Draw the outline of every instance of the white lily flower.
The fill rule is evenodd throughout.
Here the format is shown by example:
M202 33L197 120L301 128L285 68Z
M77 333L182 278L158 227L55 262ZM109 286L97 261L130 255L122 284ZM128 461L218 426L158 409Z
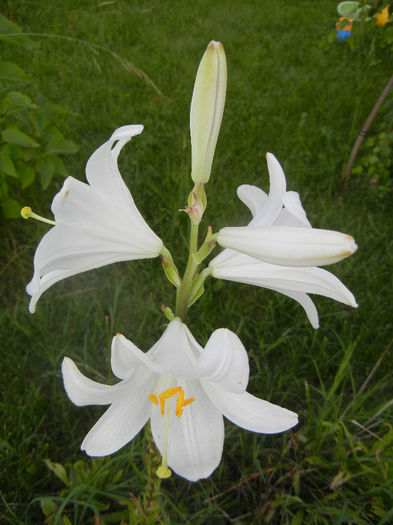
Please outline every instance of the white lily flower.
M157 473L161 478L171 475L168 466L181 476L191 481L208 477L219 464L222 454L224 435L223 415L236 424L251 431L270 434L285 431L297 424L298 419L295 413L255 397L246 392L249 374L248 356L239 338L232 332L226 329L219 329L214 332L203 350L179 318L175 318L169 325L159 341L145 354L123 336L119 334L113 338L111 364L113 372L121 381L114 386L102 385L83 376L71 359L65 357L62 367L65 389L72 402L79 406L88 405L111 405L86 436L81 447L90 456L104 456L115 452L132 440L150 418L153 439L163 458L162 464Z
M357 248L352 238L343 234L324 230L312 229L301 203L298 193L286 191L286 181L282 168L274 156L268 152L267 157L270 181L270 191L269 195L256 186L244 185L238 188L238 196L249 208L254 217L247 227L239 228L225 228L219 232L218 241L237 250L227 248L210 262L209 266L214 277L259 286L280 292L298 301L304 308L313 327L318 328L318 315L314 304L307 294L312 293L325 296L357 308L353 294L333 274L315 266L340 259L343 252L353 253Z
M33 314L36 304L42 293L55 283L67 277L115 262L154 257L158 256L163 246L161 239L149 228L136 206L131 195L120 174L117 164L118 155L125 144L134 136L143 132L143 125L131 125L121 127L114 132L110 139L93 153L86 165L86 175L89 185L70 176L66 179L61 190L55 197L52 203L52 210L57 224L45 234L37 248L34 259L34 277L25 290L32 296L29 308Z
M247 227L227 227L220 230L216 236L217 242L225 248L230 248L268 263L286 266L321 266L334 263L350 255L356 251L357 247L352 236L334 231L300 227L294 225L286 226L275 223L281 212L286 185L285 176L281 167L274 155L267 153L267 159L271 184L271 189L268 199ZM250 208L257 204L256 197L252 196L245 196L250 202Z
M211 41L208 46L203 56L198 69L193 92L190 111L190 124L192 159L192 170L191 177L195 184L208 182L210 175L215 149L223 115L226 94L227 78L227 69L224 48L220 42Z

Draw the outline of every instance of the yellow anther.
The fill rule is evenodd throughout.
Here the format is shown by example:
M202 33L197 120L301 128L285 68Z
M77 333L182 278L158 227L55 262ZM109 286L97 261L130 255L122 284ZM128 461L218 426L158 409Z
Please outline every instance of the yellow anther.
M183 414L183 408L194 401L195 398L184 399L184 391L182 387L172 387L162 392L158 397L154 394L150 394L149 398L152 403L156 405L160 404L160 411L163 416L165 412L165 401L170 398L178 394L175 411L176 416L179 417Z
M170 398L175 395L183 389L180 387L176 387L174 388L170 388L161 393L158 397L159 397L160 403L161 414L164 415L165 400Z
M194 398L189 398L185 400L184 399L184 392L182 388L178 396L176 406L175 413L177 417L180 417L183 413L183 408L187 405L191 403L196 399Z
M171 475L171 471L167 466L163 465L162 465L157 469L156 474L160 479L165 479L170 477Z
M26 206L21 209L21 216L26 219L31 218L33 218L42 222L44 222L53 225L58 224L54 221L41 216L32 211L31 207L27 206Z
M158 400L156 395L152 394L150 394L149 397L150 400L153 404L158 405Z

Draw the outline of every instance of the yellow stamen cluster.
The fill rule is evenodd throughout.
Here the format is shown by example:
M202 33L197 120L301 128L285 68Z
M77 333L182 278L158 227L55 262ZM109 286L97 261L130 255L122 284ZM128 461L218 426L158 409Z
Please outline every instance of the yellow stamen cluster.
M181 386L175 387L170 387L157 396L156 394L151 394L148 396L150 401L154 404L161 407L160 408L161 415L165 415L164 438L162 457L162 463L155 473L161 479L165 479L171 477L171 471L168 467L167 462L168 438L169 426L169 412L171 400L172 397L177 395L175 413L178 418L183 414L184 407L193 402L195 398L184 399L184 391ZM165 401L168 400L167 412L165 413ZM171 378L170 384L173 385L173 378Z
M156 405L160 404L160 411L163 416L165 412L165 401L170 398L178 394L176 405L175 413L178 418L183 414L183 408L194 401L195 398L184 399L184 392L183 388L179 386L167 389L157 396L154 394L150 394L149 398L152 403Z

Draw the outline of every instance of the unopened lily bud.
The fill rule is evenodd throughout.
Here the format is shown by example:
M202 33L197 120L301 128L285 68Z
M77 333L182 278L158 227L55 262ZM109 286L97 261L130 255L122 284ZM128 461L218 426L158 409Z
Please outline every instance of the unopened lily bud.
M181 283L181 279L178 272L177 268L169 251L164 245L161 249L160 253L162 260L162 264L165 274L168 279L175 287L179 287Z
M224 48L220 42L212 41L208 46L203 56L198 69L192 97L190 115L190 123L192 158L192 179L196 184L200 182L205 183L209 180L216 145L222 119L225 102L227 78L227 69Z

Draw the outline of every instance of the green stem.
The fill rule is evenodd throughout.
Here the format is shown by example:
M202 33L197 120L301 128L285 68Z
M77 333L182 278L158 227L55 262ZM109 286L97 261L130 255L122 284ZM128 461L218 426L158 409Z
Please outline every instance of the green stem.
M212 271L211 267L207 267L200 273L196 280L195 279L193 283L190 292L190 297L193 297L197 290L202 287L203 284L206 279L211 275Z
M193 279L198 265L195 262L192 256L197 252L198 246L198 233L199 225L191 222L189 252L189 256L184 276L180 285L177 290L176 303L175 316L176 316L183 320L186 314L191 293Z

